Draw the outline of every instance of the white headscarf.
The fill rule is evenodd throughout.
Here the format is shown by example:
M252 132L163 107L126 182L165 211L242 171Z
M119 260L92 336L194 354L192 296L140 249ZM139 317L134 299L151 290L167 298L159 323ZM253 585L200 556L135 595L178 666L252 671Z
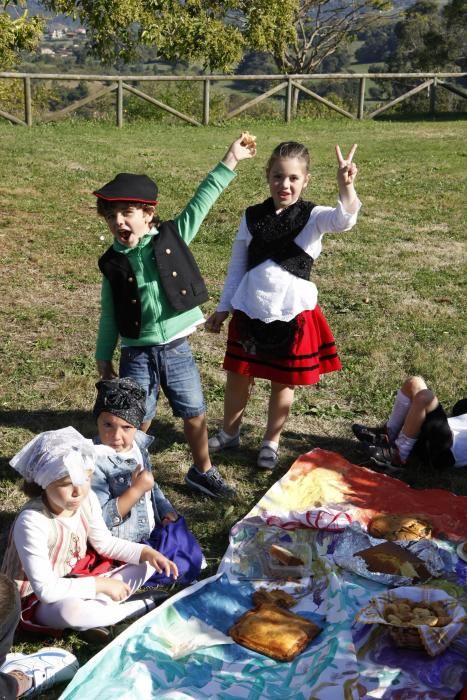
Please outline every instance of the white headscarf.
M92 441L83 437L77 430L70 426L58 430L42 432L25 445L10 461L10 465L23 476L26 481L36 483L44 489L57 480L69 475L74 486L82 485L86 478L86 471L94 470L96 454Z

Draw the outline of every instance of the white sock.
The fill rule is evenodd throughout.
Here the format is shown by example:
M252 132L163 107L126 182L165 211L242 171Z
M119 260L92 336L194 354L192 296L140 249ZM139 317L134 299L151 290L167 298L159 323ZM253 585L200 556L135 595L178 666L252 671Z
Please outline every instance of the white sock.
M240 432L240 430L236 431L238 432L233 434L233 435L226 433L223 429L219 431L219 436L227 440L230 440L234 438L239 436Z
M399 390L396 397L392 410L387 422L386 426L389 438L391 442L395 441L401 429L411 405L411 399L400 390Z
M273 449L273 450L277 452L278 451L279 443L274 441L263 440L261 446L262 447L269 447Z
M395 442L396 447L398 448L399 454L401 461L405 463L407 460L418 438L410 438L406 436L403 432L400 432Z

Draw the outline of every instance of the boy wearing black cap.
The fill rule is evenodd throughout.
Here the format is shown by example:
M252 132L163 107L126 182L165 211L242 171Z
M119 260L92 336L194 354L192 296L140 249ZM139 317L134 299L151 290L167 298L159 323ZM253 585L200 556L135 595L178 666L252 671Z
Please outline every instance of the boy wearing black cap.
M184 480L191 487L216 498L231 498L236 496L235 490L226 483L209 459L204 399L198 371L186 338L205 320L198 305L207 300L207 289L188 246L217 198L234 177L234 170L239 161L253 157L257 151L254 143L244 144L242 134L230 147L223 159L205 178L188 204L174 220L160 224L153 221L154 208L157 202L157 186L148 176L122 173L94 193L97 198L98 213L104 217L114 238L114 243L98 261L103 276L101 299L101 314L96 351L98 371L103 379L110 379L116 376L111 360L120 335L122 343L119 376L134 378L147 391L146 412L141 428L146 432L155 413L158 395L161 387L169 400L174 416L183 418L185 435L193 454L193 463Z

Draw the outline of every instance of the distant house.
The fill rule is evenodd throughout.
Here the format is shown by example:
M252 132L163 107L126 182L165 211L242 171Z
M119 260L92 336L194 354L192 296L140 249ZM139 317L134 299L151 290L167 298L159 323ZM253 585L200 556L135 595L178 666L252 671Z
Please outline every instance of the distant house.
M62 29L60 28L54 28L51 32L51 34L50 35L52 40L59 40L63 38L64 33Z
M46 47L41 47L40 49L40 53L42 56L46 56L46 55L50 56L55 55L55 51L53 49Z
M76 33L77 35L81 35L85 36L86 34L86 29L81 27L80 27L76 29Z

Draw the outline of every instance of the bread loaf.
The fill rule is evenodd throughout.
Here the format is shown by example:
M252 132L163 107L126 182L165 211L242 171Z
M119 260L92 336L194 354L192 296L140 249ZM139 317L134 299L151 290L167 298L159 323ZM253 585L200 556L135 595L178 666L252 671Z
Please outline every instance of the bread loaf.
M272 544L270 548L270 554L283 564L287 566L303 566L304 562L301 558L296 556L293 552L279 544Z
M380 514L372 518L368 526L368 533L373 537L390 541L406 541L417 540L431 537L432 529L432 525L428 521L413 515L395 514Z

